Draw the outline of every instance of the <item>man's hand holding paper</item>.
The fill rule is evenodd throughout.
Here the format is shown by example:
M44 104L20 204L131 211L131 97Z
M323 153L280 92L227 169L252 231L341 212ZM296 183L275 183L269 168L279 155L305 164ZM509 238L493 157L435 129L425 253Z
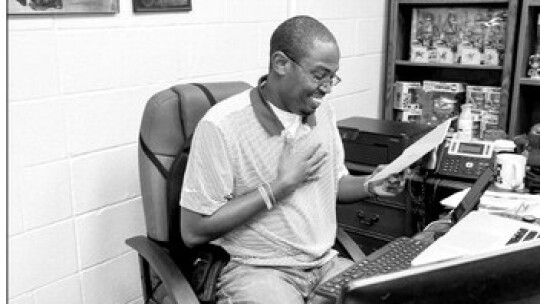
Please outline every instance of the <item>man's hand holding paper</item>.
M369 177L365 186L369 192L378 196L394 196L402 192L404 188L406 183L406 179L409 174L409 168L399 173L393 174L385 178L373 181ZM379 165L374 171L371 176L375 176L380 172L385 169L386 165Z

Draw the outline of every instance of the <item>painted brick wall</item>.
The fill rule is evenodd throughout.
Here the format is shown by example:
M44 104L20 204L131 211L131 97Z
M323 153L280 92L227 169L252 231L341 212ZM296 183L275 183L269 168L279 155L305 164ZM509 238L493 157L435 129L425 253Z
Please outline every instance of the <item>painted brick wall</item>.
M145 233L136 162L136 141L141 112L147 99L157 91L178 83L197 81L243 80L253 84L266 71L269 35L275 26L288 17L297 14L310 14L324 21L337 36L342 52L340 76L344 79L331 96L339 119L351 116L381 117L380 89L384 62L385 0L277 0L193 0L193 11L188 13L132 14L131 0L120 0L121 13L114 15L10 16L8 38L9 191L8 296L10 304L107 304L142 303L136 254L123 243L127 237Z

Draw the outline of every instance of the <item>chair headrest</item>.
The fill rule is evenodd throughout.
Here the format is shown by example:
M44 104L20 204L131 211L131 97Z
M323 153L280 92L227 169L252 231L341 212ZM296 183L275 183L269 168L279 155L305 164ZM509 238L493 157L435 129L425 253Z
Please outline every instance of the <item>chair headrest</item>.
M153 152L159 155L175 156L185 139L184 136L190 136L193 132L198 122L212 105L208 97L202 89L193 84L181 84L155 94L148 102L144 111L140 130L141 134L147 145ZM249 84L242 82L220 82L218 83L208 83L202 84L215 99L218 102L231 96L250 88Z

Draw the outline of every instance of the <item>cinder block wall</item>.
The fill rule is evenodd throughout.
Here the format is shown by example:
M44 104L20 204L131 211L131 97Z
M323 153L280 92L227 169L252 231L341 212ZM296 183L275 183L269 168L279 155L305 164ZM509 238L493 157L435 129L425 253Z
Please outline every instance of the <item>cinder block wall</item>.
M339 73L343 80L331 96L339 119L351 116L381 117L381 81L383 77L386 0L275 0L193 0L193 11L186 13L132 13L131 0L120 0L121 13L113 15L8 16L8 116L9 190L8 211L8 298L10 304L109 304L142 303L136 254L123 243L127 237L145 233L136 162L136 142L141 113L146 101L154 92L175 84L196 81L244 80L254 85L267 68L269 37L275 26L288 17L299 14L309 14L322 20L337 35L343 56Z

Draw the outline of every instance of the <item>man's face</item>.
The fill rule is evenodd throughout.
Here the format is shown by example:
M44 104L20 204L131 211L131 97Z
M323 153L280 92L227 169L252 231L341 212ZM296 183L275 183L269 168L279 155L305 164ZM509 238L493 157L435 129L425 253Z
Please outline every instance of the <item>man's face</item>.
M331 84L339 65L340 52L336 44L328 42L315 41L311 50L306 57L296 61L290 60L290 74L287 78L287 84L286 89L283 93L282 99L286 104L289 111L298 115L307 116L315 112L315 111L322 101L326 94L330 93L332 88Z

